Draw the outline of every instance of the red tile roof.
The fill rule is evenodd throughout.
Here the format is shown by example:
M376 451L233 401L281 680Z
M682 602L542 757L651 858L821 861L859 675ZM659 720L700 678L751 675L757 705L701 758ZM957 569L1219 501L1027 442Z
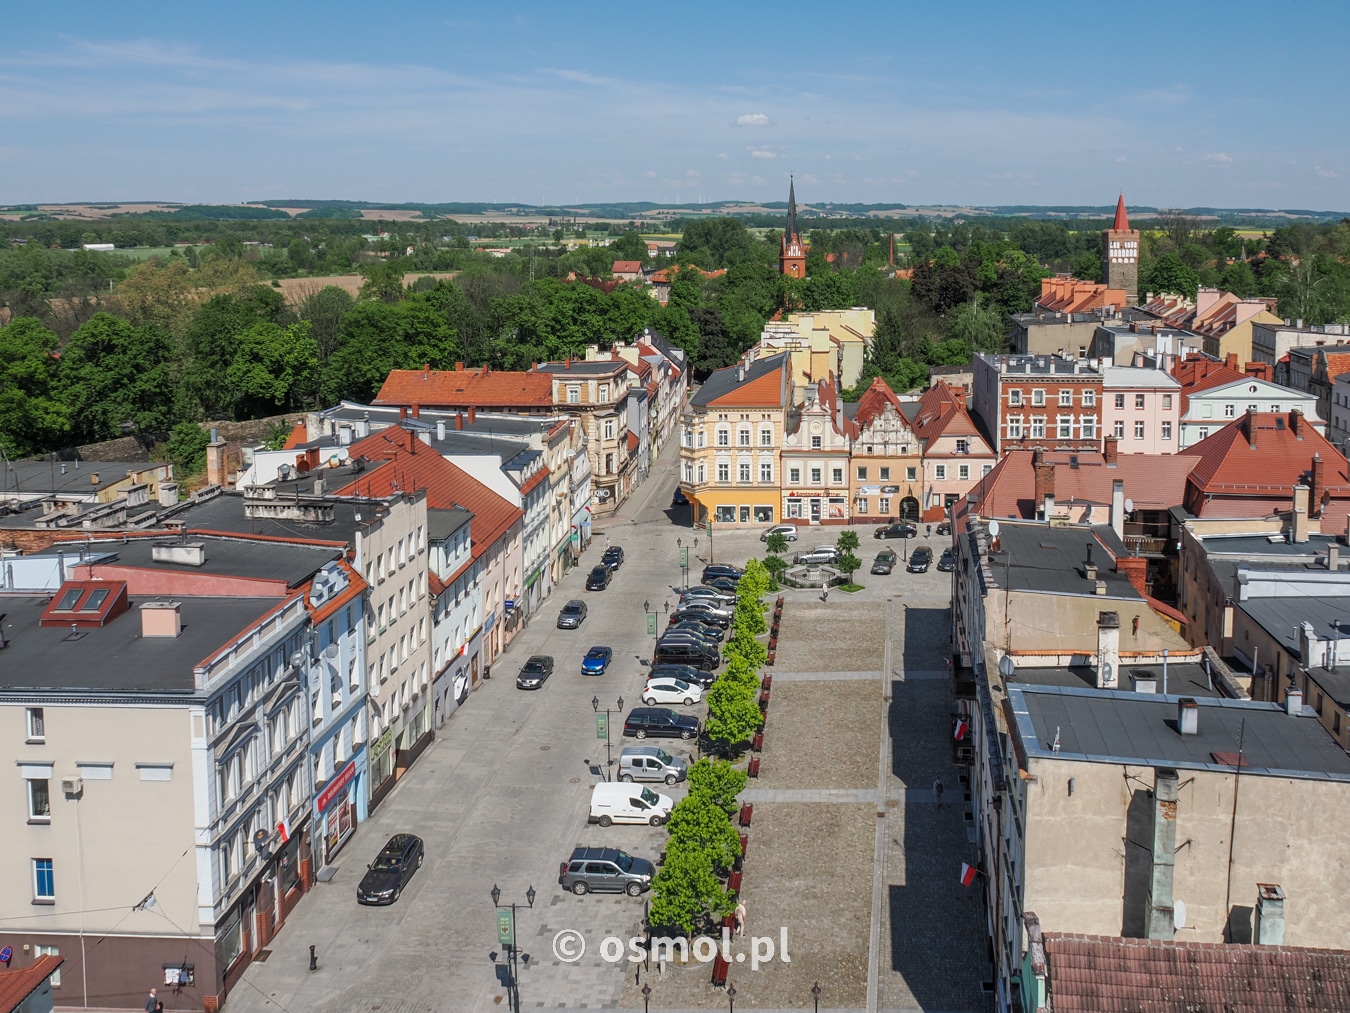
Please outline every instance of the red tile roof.
M1185 497L1187 479L1199 458L1186 454L1164 455L1127 454L1118 456L1116 468L1107 467L1103 454L1055 452L1045 451L1041 460L1054 466L1054 495L1057 505L1071 502L1110 505L1115 479L1125 482L1125 497L1133 499L1136 509L1160 510L1180 505ZM1034 450L1012 450L971 489L970 496L978 496L978 512L982 517L1035 519L1038 505L1035 501ZM1071 456L1077 456L1078 467L1072 467Z
M292 430L282 448L284 450L294 449L307 442L307 426L303 421L298 423Z
M641 261L613 261L612 274L637 274L641 272Z
M546 466L541 468L521 485L520 490L522 496L527 495L548 478L550 474L550 470Z
M65 958L54 955L42 956L30 966L21 968L0 970L0 1013L11 1013L16 1010L65 962Z
M492 371L488 366L477 369L431 370L392 370L372 403L379 405L417 405L430 408L466 408L472 406L482 410L517 407L533 408L553 405L552 380L549 374L536 372Z
M944 436L971 436L983 439L983 435L966 408L963 389L953 387L940 380L921 395L913 429L926 444Z
M1084 313L1107 306L1122 307L1126 304L1126 293L1124 289L1113 289L1106 285L1080 280L1067 275L1060 275L1055 277L1042 279L1041 295L1036 301L1037 307L1048 311L1066 313Z
M900 402L884 378L877 376L859 399L853 421L859 429L866 427L878 416L884 412L886 404L891 404L897 413L901 413Z
M1236 368L1236 356L1230 356L1229 362L1219 362L1205 357L1193 356L1186 359L1178 359L1173 366L1172 375L1181 383L1180 400L1180 411L1184 417L1188 407L1190 396L1218 386L1251 378L1247 374Z
M1119 196L1113 224L1113 231L1128 231L1130 230L1123 193Z
M1350 951L1279 946L1144 939L1047 933L1043 938L1054 1013L1100 1013L1111 1010L1133 1013L1195 1013L1199 1011L1242 1013L1326 1013L1350 1009Z
M397 493L426 490L428 508L447 509L458 506L468 510L474 515L471 528L474 558L480 556L523 515L523 511L421 442L408 430L395 426L376 433L352 445L349 450L352 460L364 456L371 464L357 480L336 491L335 495L383 497Z
M636 451L640 443L640 439L638 435L630 431L627 434L627 447L630 454Z

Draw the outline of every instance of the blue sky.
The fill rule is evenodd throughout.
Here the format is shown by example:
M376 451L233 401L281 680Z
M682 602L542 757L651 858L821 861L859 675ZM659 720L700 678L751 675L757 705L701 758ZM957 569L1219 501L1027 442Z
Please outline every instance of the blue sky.
M290 3L76 2L10 4L0 60L0 203L136 199L219 202L291 197L402 201L511 201L528 202L782 200L792 172L802 201L1009 204L1110 204L1121 188L1132 205L1350 209L1350 134L1346 130L1349 84L1336 52L1350 35L1350 4L1325 0L1140 2L1133 4L991 2L562 4Z

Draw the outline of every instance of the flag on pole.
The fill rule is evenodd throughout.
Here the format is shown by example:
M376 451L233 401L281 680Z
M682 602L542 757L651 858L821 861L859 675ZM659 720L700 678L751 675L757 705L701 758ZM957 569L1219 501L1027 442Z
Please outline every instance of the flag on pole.
M283 818L277 825L277 831L282 843L287 843L291 835L291 826L288 818Z
M959 741L964 740L969 731L969 724L963 719L958 718L954 730L954 740Z
M960 879L961 885L969 887L973 884L978 870L973 866L962 862Z

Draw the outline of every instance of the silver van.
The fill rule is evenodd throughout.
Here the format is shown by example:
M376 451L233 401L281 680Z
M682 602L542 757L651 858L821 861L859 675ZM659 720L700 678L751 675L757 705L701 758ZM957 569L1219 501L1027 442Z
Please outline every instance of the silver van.
M623 749L619 758L618 777L621 782L648 781L663 781L669 785L685 780L688 773L686 761L681 757L673 756L663 749L655 746L630 746Z

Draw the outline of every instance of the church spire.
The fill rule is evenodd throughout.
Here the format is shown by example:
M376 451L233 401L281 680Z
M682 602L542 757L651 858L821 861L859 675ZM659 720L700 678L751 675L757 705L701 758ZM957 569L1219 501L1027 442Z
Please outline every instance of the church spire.
M790 175L790 188L785 235L789 240L798 235L797 220L797 212L795 198L795 182Z
M1126 207L1122 193L1119 197L1114 220L1113 231L1122 232L1130 230L1126 211Z

